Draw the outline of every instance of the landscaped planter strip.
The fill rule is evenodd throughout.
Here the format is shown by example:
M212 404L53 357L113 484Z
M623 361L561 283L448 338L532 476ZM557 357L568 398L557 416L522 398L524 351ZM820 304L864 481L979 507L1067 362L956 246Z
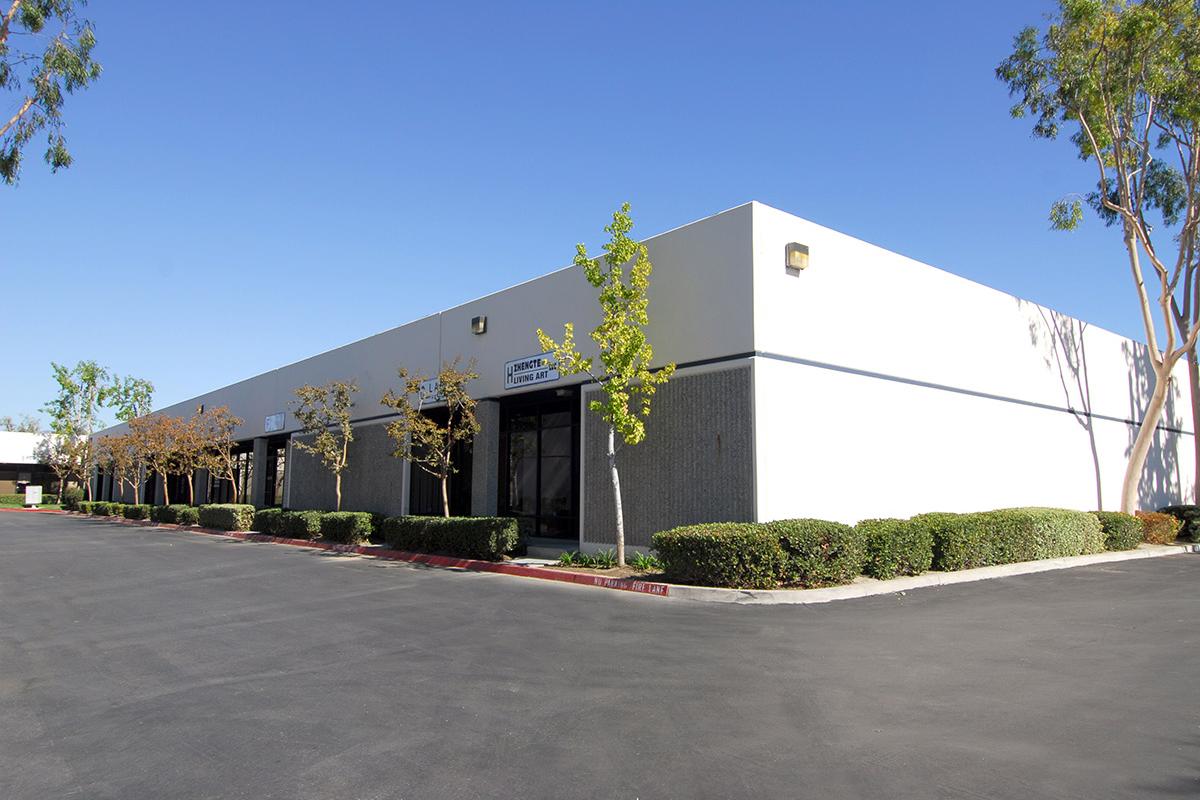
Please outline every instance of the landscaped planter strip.
M229 531L115 517L93 517L100 520L130 525L158 527L264 543L274 543L442 567L519 576L696 601L741 604L818 604L839 600L905 592L918 589L1107 563L1200 552L1200 544L1152 545L1130 550L1031 561L945 572L932 572L880 581L871 580L824 588L755 590L679 585L554 570L533 566L397 551L374 545L351 545L282 537L253 532Z

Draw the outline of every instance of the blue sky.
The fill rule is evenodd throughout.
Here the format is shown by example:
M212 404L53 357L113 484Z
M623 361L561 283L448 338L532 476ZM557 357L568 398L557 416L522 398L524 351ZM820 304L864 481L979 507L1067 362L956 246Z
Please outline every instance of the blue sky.
M5 296L0 331L9 348L0 415L36 411L53 393L48 362L89 358L157 384L156 405L170 404L568 264L577 240L597 245L612 209L631 201L639 235L647 236L754 199L1136 338L1143 338L1118 235L1091 217L1077 233L1050 232L1046 210L1058 196L1089 189L1092 168L1073 159L1068 144L1033 140L1027 123L1009 119L1007 91L992 75L1018 29L1050 12L1050 2L803 3L361 3L339 8L257 0L225 13L199 13L195 4L93 0L86 12L96 25L104 77L66 107L75 167L53 176L31 152L19 188L0 188Z

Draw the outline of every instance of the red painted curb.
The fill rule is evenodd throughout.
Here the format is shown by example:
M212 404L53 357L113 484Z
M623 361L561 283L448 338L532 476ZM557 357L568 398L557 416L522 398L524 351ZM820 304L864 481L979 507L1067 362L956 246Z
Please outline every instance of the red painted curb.
M545 569L541 567L393 550L377 545L351 545L273 536L254 532L228 531L139 520L131 520L120 517L96 517L100 519L141 526L154 526L263 543L281 544L421 564L430 566L509 575L667 597L671 593L669 584Z

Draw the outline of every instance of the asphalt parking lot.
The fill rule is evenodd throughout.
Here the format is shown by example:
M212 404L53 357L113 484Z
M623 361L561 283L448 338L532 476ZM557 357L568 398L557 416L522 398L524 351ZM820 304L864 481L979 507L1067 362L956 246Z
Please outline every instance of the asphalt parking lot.
M0 798L7 800L213 798L379 800L387 798L1163 798L1200 796L1200 556L1185 555L1039 574L814 606L747 607L701 604L512 577L447 571L288 547L55 516L0 512Z

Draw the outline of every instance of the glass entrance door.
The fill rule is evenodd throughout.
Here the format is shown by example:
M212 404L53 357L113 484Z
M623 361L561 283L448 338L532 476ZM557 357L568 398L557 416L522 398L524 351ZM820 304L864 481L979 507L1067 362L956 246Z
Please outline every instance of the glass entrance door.
M515 517L525 538L565 540L578 540L578 395L575 389L559 389L504 400L501 411L501 514Z

